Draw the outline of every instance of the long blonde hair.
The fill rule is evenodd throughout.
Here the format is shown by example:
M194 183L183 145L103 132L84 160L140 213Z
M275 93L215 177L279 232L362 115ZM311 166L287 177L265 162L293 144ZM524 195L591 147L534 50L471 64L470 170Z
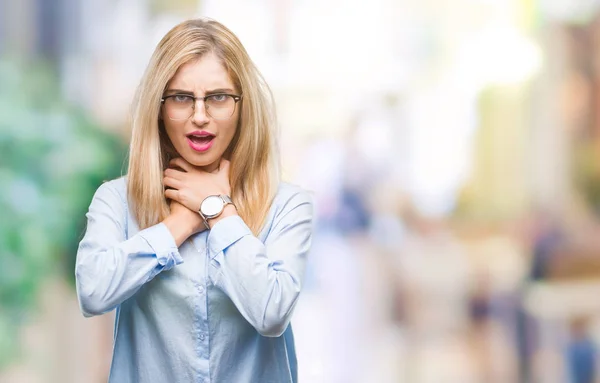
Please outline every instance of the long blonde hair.
M275 113L271 91L239 40L229 29L214 20L206 19L195 19L182 22L169 31L160 42L154 52L136 93L132 110L132 133L129 156L128 179L128 199L141 230L162 221L170 212L164 195L163 172L174 152L172 145L164 130L164 126L159 117L162 96L168 83L182 64L208 53L214 53L222 62L236 87L243 95L237 131L225 155L231 161L230 174L231 196L239 214L256 236L264 224L280 180L280 172Z

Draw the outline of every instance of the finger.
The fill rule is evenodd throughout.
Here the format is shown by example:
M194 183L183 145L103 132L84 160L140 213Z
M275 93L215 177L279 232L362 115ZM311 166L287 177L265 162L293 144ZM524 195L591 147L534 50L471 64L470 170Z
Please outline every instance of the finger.
M179 200L179 191L174 189L166 189L164 194L166 198L182 203Z
M181 189L183 185L182 182L174 178L170 177L164 177L163 180L163 184L168 187L179 190Z
M187 172L189 172L193 169L192 165L187 162L187 161L180 157L179 157L172 159L170 162L170 166L175 166L180 168Z
M167 168L164 172L164 177L168 177L177 180L183 181L185 177L185 173L176 169L171 168Z

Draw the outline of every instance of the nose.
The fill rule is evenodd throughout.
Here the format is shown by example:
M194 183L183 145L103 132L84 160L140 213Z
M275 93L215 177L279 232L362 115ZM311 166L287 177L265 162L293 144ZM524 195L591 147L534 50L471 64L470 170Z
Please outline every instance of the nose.
M196 103L193 112L192 119L195 124L200 125L206 124L209 120L209 118L208 114L206 110L205 104L203 100L196 100Z

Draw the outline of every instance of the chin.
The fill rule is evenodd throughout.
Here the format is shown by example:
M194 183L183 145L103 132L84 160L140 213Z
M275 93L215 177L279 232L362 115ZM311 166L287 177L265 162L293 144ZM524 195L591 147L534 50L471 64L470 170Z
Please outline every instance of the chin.
M211 160L205 161L207 160L199 160L195 159L197 160L187 161L194 166L202 168L207 167L213 164L216 161Z
M196 167L201 167L199 168L207 167L213 164L218 161L219 157L212 155L204 155L193 152L194 153L190 153L186 151L182 151L180 154L182 158L192 165Z
M192 155L188 155L190 154L182 156L187 162L197 167L204 167L209 165L214 162L214 160L211 155L211 157L210 158L206 157L203 158L197 155Z

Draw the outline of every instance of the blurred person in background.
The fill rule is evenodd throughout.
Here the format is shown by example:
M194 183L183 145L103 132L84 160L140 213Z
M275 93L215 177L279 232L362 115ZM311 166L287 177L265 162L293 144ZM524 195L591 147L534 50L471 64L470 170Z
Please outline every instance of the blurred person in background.
M476 373L469 353L470 345L465 335L469 322L469 278L472 273L472 266L469 262L467 250L456 234L451 231L449 224L444 218L423 213L413 201L409 200L402 209L401 217L405 225L405 231L394 262L396 279L400 281L400 293L402 297L402 319L408 351L403 353L405 368L403 374L405 380L410 382L431 381L477 382ZM430 360L438 360L435 370L430 367Z
M142 80L134 103L128 175L101 185L89 206L87 230L78 250L76 268L77 292L82 312L87 318L117 309L110 381L163 382L211 381L216 382L297 382L297 366L292 328L289 323L301 290L306 260L311 241L313 206L308 193L297 187L280 181L273 105L270 90L237 37L221 23L207 19L184 21L169 31L158 45Z
M522 289L526 290L531 283L547 280L552 261L556 258L556 250L564 240L564 230L560 227L559 218L541 209L534 211L529 230L529 246L531 250L531 255L528 275L524 278ZM540 323L527 312L526 308L520 305L516 314L517 318L516 327L517 353L519 361L519 373L521 382L527 382L535 375L532 369L534 356L538 347Z
M587 317L580 317L572 320L570 324L570 340L567 346L566 357L570 376L572 383L592 383L596 382L596 374L597 352L595 343L590 334L588 321L591 319Z

